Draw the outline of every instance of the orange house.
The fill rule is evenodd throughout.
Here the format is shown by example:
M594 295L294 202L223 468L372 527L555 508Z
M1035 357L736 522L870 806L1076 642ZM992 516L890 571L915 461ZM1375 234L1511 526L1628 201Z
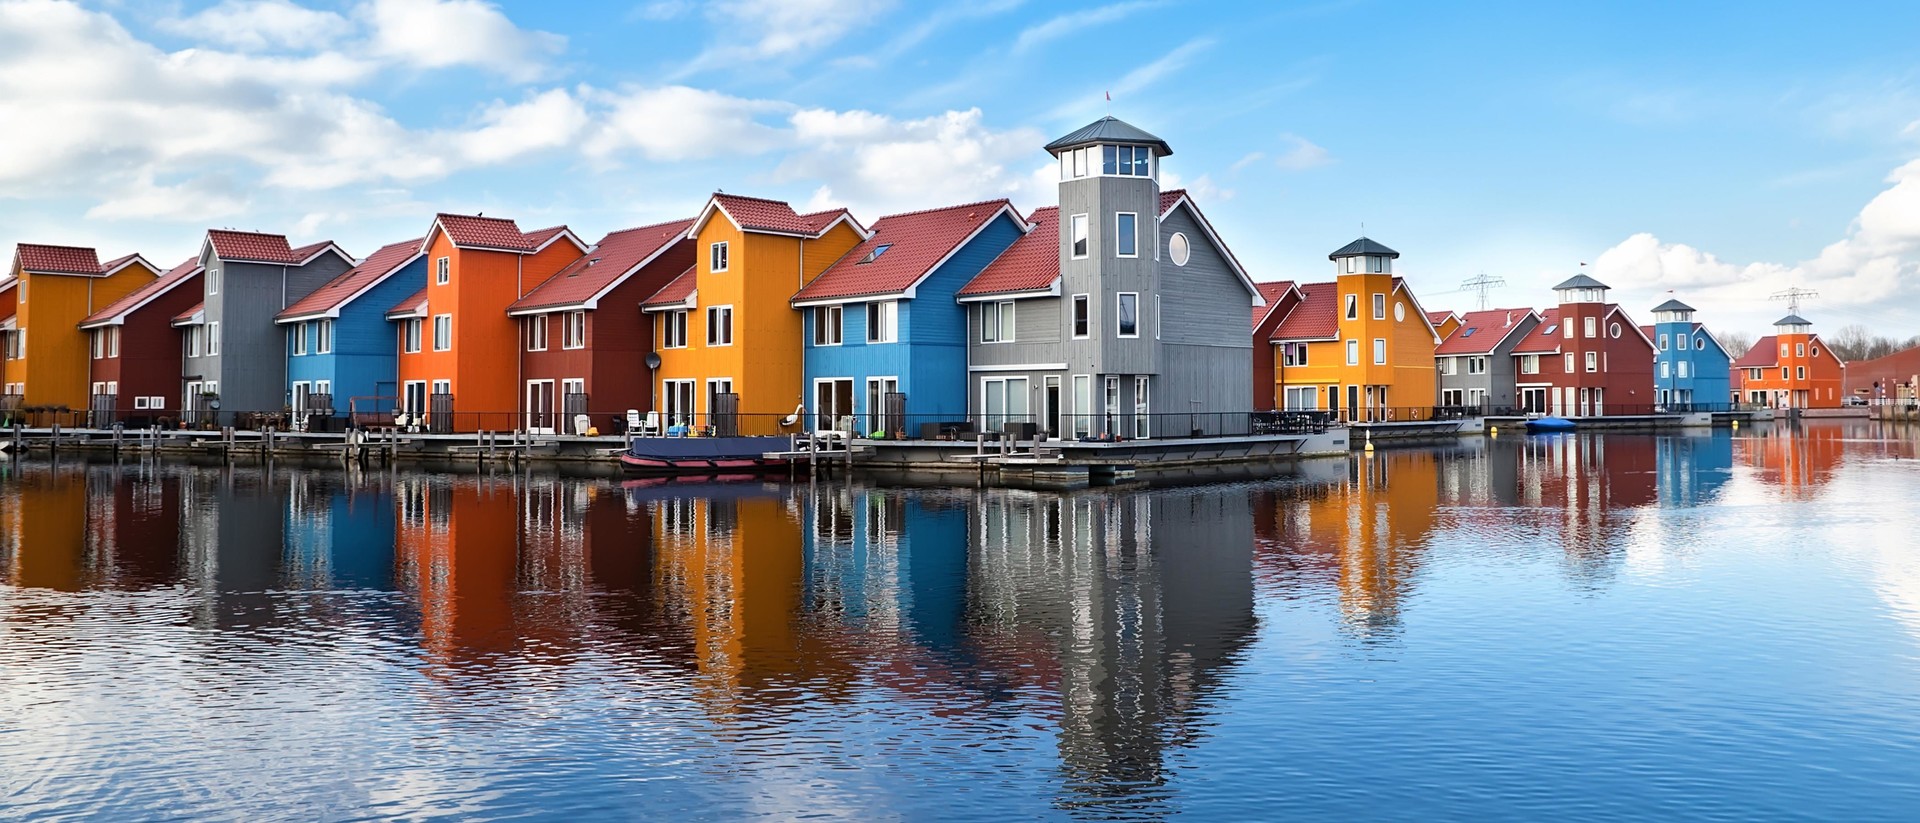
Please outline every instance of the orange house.
M722 434L779 435L782 420L802 405L802 315L788 304L791 297L869 235L845 208L800 215L785 202L715 193L686 234L694 241L695 265L641 304L644 311L656 314L654 350L659 357L657 406L669 424Z
M1337 419L1357 421L1419 420L1428 417L1439 398L1434 353L1442 338L1404 279L1392 273L1399 253L1363 236L1329 255L1336 268L1336 281L1298 284L1302 298L1289 308L1266 342L1277 348L1273 377L1276 400L1287 410L1327 410Z
M92 394L88 381L94 337L77 326L84 318L158 277L161 272L136 253L102 264L92 248L21 244L17 248L9 280L16 311L5 341L5 392L11 405L54 406L81 411L89 407ZM103 344L117 346L117 340L102 340ZM114 386L103 393L114 394Z
M1791 313L1775 323L1775 335L1760 338L1731 368L1731 384L1742 401L1781 409L1836 408L1842 405L1842 390L1846 366L1811 330L1811 322Z
M512 431L524 428L520 399L518 324L507 313L508 307L586 252L587 246L563 225L524 234L512 220L440 213L421 244L429 262L427 287L387 313L387 318L398 323L398 411L435 432Z

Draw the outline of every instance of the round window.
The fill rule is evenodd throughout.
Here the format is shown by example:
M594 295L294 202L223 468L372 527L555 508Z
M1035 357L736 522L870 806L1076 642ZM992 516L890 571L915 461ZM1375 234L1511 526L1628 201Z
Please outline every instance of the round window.
M1395 320L1398 322L1405 320L1406 313L1405 304L1403 303L1396 303L1394 310Z
M1179 266L1184 266L1189 262L1191 249L1188 239L1183 233L1175 232L1169 240L1169 255L1172 262Z
M1611 325L1610 329L1610 333L1613 338L1620 338L1622 334L1622 328L1620 324L1616 322Z
M1705 340L1704 336L1697 336L1695 339L1695 343L1694 347L1697 349L1705 349Z

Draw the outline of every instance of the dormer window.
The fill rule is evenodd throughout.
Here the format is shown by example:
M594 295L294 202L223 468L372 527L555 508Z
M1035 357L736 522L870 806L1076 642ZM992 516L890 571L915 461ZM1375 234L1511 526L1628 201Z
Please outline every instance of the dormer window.
M872 263L879 257L891 248L891 244L882 244L876 246L858 261L855 265L863 265Z

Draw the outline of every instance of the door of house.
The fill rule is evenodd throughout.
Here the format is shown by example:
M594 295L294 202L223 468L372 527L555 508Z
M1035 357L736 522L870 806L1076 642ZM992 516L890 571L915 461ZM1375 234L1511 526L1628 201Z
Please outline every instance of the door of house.
M182 421L190 425L197 425L200 421L200 412L202 400L203 383L199 381L188 381L186 385L181 405L182 413Z
M853 382L851 378L828 378L815 380L814 411L815 415L814 430L821 431L841 429L842 418L853 415Z
M585 426L580 425L580 418L588 415L588 399L584 378L569 378L561 381L560 390L560 411L564 425L576 435L585 435L588 429L592 428L590 415Z
M1360 387L1357 385L1347 385L1347 401L1346 406L1350 417L1354 417L1361 407L1360 398Z
M548 379L526 380L526 396L525 403L526 429L529 433L540 434L555 434L554 411L554 380Z
M428 400L428 420L429 430L434 433L451 433L454 428L454 397L451 391L451 383L447 380L433 380Z
M401 411L405 418L405 425L419 425L427 409L427 383L423 381L409 381L404 384Z
M667 380L662 382L663 392L662 409L665 417L664 425L668 427L691 427L694 423L696 413L695 402L695 380Z
M711 378L706 381L707 393L706 402L707 416L703 426L710 430L716 430L722 425L721 416L737 412L737 405L729 407L725 402L725 398L733 395L733 387L731 378Z
M868 418L863 428L866 432L877 431L891 433L904 427L904 421L890 417L890 411L888 407L888 396L898 393L898 379L891 377L873 377L866 380L866 406Z
M1058 438L1067 428L1067 424L1062 415L1063 411L1061 401L1061 381L1059 376L1046 376L1044 380L1043 403L1043 425L1046 429L1044 436Z

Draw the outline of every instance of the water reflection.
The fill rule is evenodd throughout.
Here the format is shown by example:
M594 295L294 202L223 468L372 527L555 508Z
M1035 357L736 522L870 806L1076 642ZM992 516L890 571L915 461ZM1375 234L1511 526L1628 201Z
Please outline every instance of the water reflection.
M670 778L747 774L807 761L845 769L861 753L928 766L977 761L993 786L1021 785L1048 810L1090 817L1166 817L1196 799L1182 784L1184 758L1238 718L1224 709L1262 632L1262 599L1328 609L1344 645L1368 651L1402 647L1435 577L1459 562L1543 563L1578 592L1602 592L1617 584L1631 547L1677 522L1651 515L1713 506L1740 494L1785 501L1815 500L1853 460L1912 459L1915 440L1855 424L1631 436L1496 437L1437 448L1387 449L1309 464L1280 480L1196 488L1054 493L1007 490L898 490L831 484L792 486L754 481L643 484L507 472L451 475L153 463L11 462L0 490L0 580L17 591L81 596L0 599L1 663L32 666L33 624L107 608L89 593L169 593L158 613L190 628L195 666L276 665L291 688L326 683L373 645L406 673L356 672L396 713L419 697L425 708L395 720L403 737L476 712L475 697L545 700L607 677L606 709L644 702L646 719L603 717L612 723L664 723L700 742L651 751ZM325 671L306 671L298 659L260 657L260 640L329 654ZM503 746L532 740L536 729L488 717ZM481 768L476 809L513 779ZM606 787L549 776L544 791L607 792ZM932 772L917 789L942 797L957 784ZM714 811L700 793L660 806ZM327 793L325 780L297 791Z

